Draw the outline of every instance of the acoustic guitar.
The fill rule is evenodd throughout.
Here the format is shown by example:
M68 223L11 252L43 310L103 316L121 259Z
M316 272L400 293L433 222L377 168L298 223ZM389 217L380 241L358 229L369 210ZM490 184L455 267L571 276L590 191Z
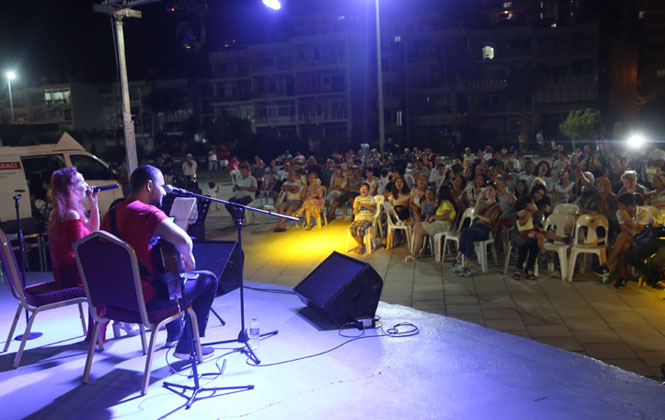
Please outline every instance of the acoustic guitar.
M171 273L177 276L184 272L180 255L173 244L163 239L159 239L157 243L151 249L152 266L155 275L162 275L166 273Z
M188 273L184 271L180 254L176 249L175 246L166 240L160 239L151 249L151 254L153 270L155 274L154 278L161 278L166 283L171 300L182 298L182 291L183 281L199 278L197 273Z

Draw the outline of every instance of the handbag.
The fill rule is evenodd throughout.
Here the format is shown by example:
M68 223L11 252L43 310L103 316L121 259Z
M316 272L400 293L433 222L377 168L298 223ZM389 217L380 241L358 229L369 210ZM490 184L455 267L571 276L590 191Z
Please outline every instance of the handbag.
M633 237L634 242L637 246L646 244L660 237L665 236L665 226L655 226L652 224L648 224L644 229Z

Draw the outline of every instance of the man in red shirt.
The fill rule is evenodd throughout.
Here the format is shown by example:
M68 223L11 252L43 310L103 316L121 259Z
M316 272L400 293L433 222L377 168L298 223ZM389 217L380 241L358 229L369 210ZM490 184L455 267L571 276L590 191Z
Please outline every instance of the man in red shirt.
M105 215L100 228L114 234L133 246L139 261L150 273L154 273L150 251L155 235L173 244L182 258L185 272L195 270L192 241L186 232L170 220L159 207L165 194L163 173L158 169L149 165L143 165L135 169L130 178L131 195L126 200L121 202ZM188 300L192 301L192 306L197 318L200 337L204 336L210 309L216 294L218 282L217 278L209 272L198 272L199 278L192 280L188 280L185 286L185 293ZM140 278L147 309L157 309L172 305L166 283L144 272ZM180 322L176 320L167 325L169 338L167 342L173 341L181 334L175 350L174 356L181 359L188 359L191 350L190 329L188 324L182 332ZM214 349L209 347L201 347L204 356L212 355ZM111 211L115 211L115 229L112 225Z

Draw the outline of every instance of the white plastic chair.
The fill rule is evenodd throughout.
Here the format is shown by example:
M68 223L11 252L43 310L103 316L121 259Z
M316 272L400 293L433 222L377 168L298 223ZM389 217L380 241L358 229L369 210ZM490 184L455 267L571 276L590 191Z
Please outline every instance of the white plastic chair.
M399 218L392 205L387 201L383 201L383 207L385 211L387 220L387 226L386 249L391 249L394 245L394 232L398 230L404 230L407 240L407 244L409 252L411 252L411 227L401 220Z
M488 273L487 248L490 244L495 265L498 264L498 260L494 236L491 231L488 239L483 241L474 241L474 250L477 256L478 261L481 266L482 273Z
M558 236L563 237L572 236L573 230L575 229L576 215L559 213L550 215L546 220L543 229L551 231ZM565 281L568 277L567 273L568 265L568 251L571 246L561 243L545 243L544 249L547 251L553 251L557 253L559 260L561 279ZM549 271L554 271L554 264L549 262L548 267Z
M578 204L570 203L561 203L563 204L559 204L554 207L553 214L565 214L578 215L582 213L580 206Z
M457 249L459 249L459 240L461 229L464 227L470 226L474 215L474 208L470 207L465 210L459 222L459 223L454 231L445 232L443 235L443 245L441 253L442 257L439 259L443 262L445 259L446 252L447 250L448 242L455 242L457 245Z
M574 237L567 275L569 281L572 281L576 260L580 254L594 254L598 256L602 265L606 262L606 251L608 244L608 238L609 224L607 218L601 214L585 214L577 218L575 225ZM603 228L603 236L598 236L598 230Z
M452 230L445 232L440 232L436 233L429 238L430 242L430 247L435 255L435 262L441 262L442 258L443 250L442 246L444 237L450 233L459 233L463 217L460 217L457 224L453 225Z

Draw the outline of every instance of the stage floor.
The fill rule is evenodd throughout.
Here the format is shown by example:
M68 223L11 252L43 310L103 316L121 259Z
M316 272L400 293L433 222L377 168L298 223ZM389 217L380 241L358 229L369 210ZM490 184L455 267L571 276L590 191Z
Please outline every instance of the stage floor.
M80 384L87 346L82 342L81 328L76 307L64 308L39 315L33 328L45 335L29 343L19 370L10 368L18 343L13 342L8 353L0 355L0 405L5 419L106 419L110 418L143 419L222 419L237 418L260 419L507 419L660 419L665 411L664 387L656 382L582 355L571 353L521 337L496 331L468 322L403 306L381 302L377 313L386 329L400 323L412 323L420 333L409 337L380 337L382 330L366 331L362 339L350 341L335 331L320 331L298 313L304 304L294 295L270 293L247 289L245 294L247 317L258 316L262 332L277 329L280 333L262 341L258 352L264 366L250 367L244 354L219 346L215 357L198 366L201 372L214 373L225 363L224 374L202 380L204 386L256 385L254 390L220 395L196 402L188 412L183 407L184 399L162 388L162 381L189 384L188 369L170 372L167 359L177 370L185 365L162 346L166 333L160 331L149 393L141 398L139 391L145 360L137 337L109 341L104 352L96 354L89 384ZM239 290L216 299L214 307L228 323L223 327L211 316L206 341L234 338L239 329ZM0 330L6 333L16 304L3 286L0 301L3 316ZM249 282L251 286L290 290L286 287ZM287 363L278 363L322 353L318 356ZM357 336L358 330L344 330L344 335Z

